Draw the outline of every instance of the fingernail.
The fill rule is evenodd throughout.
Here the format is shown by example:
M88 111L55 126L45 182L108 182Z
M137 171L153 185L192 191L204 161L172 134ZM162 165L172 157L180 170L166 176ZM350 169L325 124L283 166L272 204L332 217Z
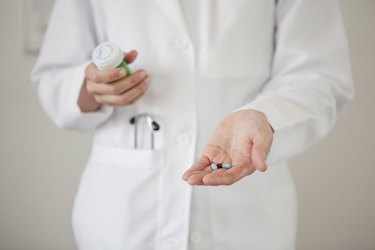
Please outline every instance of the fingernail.
M126 73L125 69L121 69L119 72L119 76L122 77L126 75Z
M141 79L145 78L146 76L146 74L143 70L140 74Z
M197 184L193 181L189 179L187 181L189 185L195 185Z
M146 85L147 84L149 83L149 77L147 77L143 79Z

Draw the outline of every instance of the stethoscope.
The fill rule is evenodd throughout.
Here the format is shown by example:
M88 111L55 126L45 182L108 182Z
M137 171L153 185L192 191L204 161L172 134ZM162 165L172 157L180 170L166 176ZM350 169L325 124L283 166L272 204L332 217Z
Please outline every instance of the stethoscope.
M131 123L129 124L135 125L134 130L134 148L137 149L138 149L138 132L141 120L145 121L149 130L151 134L151 148L153 151L154 147L154 133L159 130L160 130L160 125L153 119L151 115L145 113L141 113L132 117L129 122Z

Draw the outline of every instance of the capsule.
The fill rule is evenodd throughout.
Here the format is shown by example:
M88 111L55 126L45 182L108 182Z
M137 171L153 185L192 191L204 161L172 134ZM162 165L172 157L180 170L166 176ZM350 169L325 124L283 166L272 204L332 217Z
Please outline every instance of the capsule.
M227 169L231 168L232 167L231 164L227 163L223 163L222 166L222 168Z
M211 167L213 170L217 170L218 168L217 164L213 163L212 162Z
M214 170L221 169L221 168L225 169L229 169L233 166L231 164L227 163L211 163L211 168Z

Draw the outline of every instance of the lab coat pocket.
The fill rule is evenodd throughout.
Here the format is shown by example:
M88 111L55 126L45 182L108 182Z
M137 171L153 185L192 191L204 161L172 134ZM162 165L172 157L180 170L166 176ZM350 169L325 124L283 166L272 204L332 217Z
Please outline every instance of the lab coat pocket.
M161 150L141 149L132 149L120 147L115 147L102 145L98 144L94 144L93 148L91 153L90 162L106 164L122 167L126 169L129 168L159 168L161 164L158 164L160 160L161 154Z
M159 198L160 169L162 165L162 152L158 150L139 150L99 145L94 145L89 162L83 174L75 203L73 214L73 225L78 245L85 249L153 249L147 245L156 243L157 221Z

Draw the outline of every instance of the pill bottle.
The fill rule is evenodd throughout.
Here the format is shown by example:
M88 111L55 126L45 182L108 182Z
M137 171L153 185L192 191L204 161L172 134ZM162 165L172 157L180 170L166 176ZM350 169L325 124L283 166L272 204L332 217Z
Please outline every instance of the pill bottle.
M132 72L125 61L124 62L124 57L123 53L117 44L116 44L112 42L108 41L100 44L95 48L92 54L92 60L93 62L99 70L113 70L113 69L121 67L126 69L126 76L128 76L132 74Z

